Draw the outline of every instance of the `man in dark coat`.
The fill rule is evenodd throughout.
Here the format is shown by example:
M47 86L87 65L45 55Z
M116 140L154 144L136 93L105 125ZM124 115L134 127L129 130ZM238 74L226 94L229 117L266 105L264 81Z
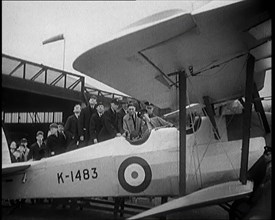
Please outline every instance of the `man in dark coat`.
M65 125L64 130L67 136L67 151L73 150L76 149L79 142L78 123L79 116L81 111L81 107L80 104L76 104L74 107L74 111L73 109L74 114L68 117L66 122Z
M66 151L67 143L67 135L65 133L64 129L64 125L61 121L59 124L58 122L58 127L57 136L59 141L60 149L60 153L64 153Z
M47 138L46 143L46 145L49 150L50 154L50 156L53 156L62 153L62 147L58 138L58 133L57 135L58 129L58 125L56 123L52 123L50 126L50 134Z
M96 107L97 113L93 114L90 121L90 129L89 127L90 133L90 135L91 141L89 141L95 144L98 143L98 137L101 130L103 126L103 119L102 121L104 110L104 106L102 102L99 102Z
M95 113L96 113L95 105L97 104L97 100L96 96L91 96L89 100L89 104L87 107L83 108L80 114L78 123L78 127L80 139L80 146L78 147L83 147L88 145L90 140L90 135L89 128L91 116Z
M42 131L38 131L36 135L36 139L37 141L30 146L30 152L28 156L30 158L28 159L39 160L43 158L48 157L49 152L44 142L43 141L44 137L44 133Z
M118 129L121 134L123 134L125 132L123 128L123 118L127 113L127 105L128 103L126 99L122 99L121 104L122 104L122 108L119 110L117 114L118 118Z
M103 115L103 128L102 128L100 133L99 134L99 138L98 138L100 142L103 141L113 138L117 136L121 136L118 129L118 119L116 110L118 109L119 103L118 99L114 99L111 101L111 105L110 107Z

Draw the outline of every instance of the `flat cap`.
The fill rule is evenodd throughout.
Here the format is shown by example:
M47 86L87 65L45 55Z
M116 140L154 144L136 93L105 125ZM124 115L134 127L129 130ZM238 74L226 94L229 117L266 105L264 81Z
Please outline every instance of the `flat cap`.
M51 129L52 128L58 128L58 125L55 123L51 123L53 124L50 124L49 128Z
M95 107L96 108L101 105L105 106L104 105L103 102L100 101L99 103L98 101Z
M97 99L97 96L95 95L91 95L89 99Z
M147 101L144 103L146 106L155 106L153 104Z
M42 131L38 131L36 134L36 136L40 135L44 135L44 132Z
M112 98L111 103L113 103L117 105L119 105L119 99L113 99Z
M27 139L26 138L22 138L20 142L23 143L27 143Z

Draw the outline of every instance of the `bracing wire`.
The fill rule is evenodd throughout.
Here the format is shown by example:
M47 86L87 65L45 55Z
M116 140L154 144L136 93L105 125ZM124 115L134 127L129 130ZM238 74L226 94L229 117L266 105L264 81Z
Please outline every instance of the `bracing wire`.
M198 171L200 172L200 178L201 176L201 164L211 143L211 140L210 140L206 147L206 148L202 156L200 161L197 154L198 164L198 166L195 171L195 176ZM223 147L222 147L224 152L230 163L236 176L238 176L237 172L229 156ZM240 72L239 71L239 76L242 73L246 63L247 63L247 58L243 65ZM188 77L189 84L194 90L194 87L190 78ZM228 125L230 124L233 118L233 115L228 124ZM195 92L196 99L199 100L198 96ZM218 124L220 125L222 117L221 119L220 117ZM220 72L226 65L223 68L216 72L214 73ZM224 134L223 132L221 136L222 138ZM196 141L195 143L193 147L194 148L196 144ZM202 177L201 179L201 186L202 184ZM215 129L214 130L213 128L214 132L216 132ZM221 139L218 140L221 142ZM196 140L196 136L195 136L195 140ZM194 124L193 121L192 124ZM225 132L227 130L223 131ZM193 148L192 150L193 153ZM196 131L195 134L196 135ZM189 96L188 97L189 99ZM190 103L190 100L189 101ZM194 127L193 128L194 130Z

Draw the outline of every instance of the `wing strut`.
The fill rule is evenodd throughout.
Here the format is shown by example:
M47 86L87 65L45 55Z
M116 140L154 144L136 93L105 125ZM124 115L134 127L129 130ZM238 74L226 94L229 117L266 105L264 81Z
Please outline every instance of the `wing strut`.
M179 71L179 132L180 139L179 142L179 194L182 196L186 194L186 75L185 71L181 71L180 73Z
M268 133L270 132L270 128L265 114L264 110L259 94L259 92L258 92L256 83L254 83L254 88L253 86L254 91L253 92L253 96L255 108L256 111L260 113L264 128L265 128L265 132Z
M220 139L220 135L219 134L218 129L214 116L215 113L214 112L213 107L210 102L210 98L208 96L204 96L203 98L205 106L206 106L205 108L206 112L209 117L211 123L215 131L214 134L216 139Z
M248 54L246 73L245 97L244 108L243 127L242 148L241 161L240 176L240 180L242 184L246 184L247 180L248 160L249 147L250 133L251 118L252 102L253 87L254 79L254 73L255 57L250 54Z

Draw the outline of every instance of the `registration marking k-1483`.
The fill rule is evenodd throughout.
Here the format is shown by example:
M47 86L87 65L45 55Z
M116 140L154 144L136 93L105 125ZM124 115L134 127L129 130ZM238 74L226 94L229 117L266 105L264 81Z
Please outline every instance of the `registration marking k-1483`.
M98 175L98 173L96 167L94 167L89 169L87 168L80 170L82 169L80 169L76 171L69 171L69 175L68 173L60 172L57 173L57 182L58 184L62 184L69 181L70 182L83 181L91 179L97 179Z

